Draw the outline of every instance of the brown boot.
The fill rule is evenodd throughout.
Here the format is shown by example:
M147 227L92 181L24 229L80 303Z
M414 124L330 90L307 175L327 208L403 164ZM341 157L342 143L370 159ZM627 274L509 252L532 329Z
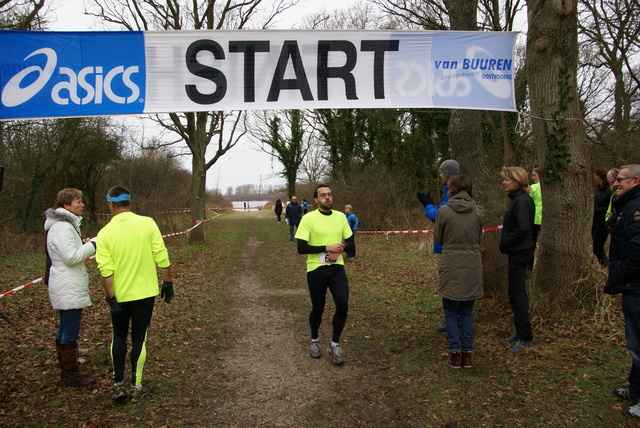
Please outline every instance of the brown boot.
M84 376L80 373L77 355L77 341L65 344L60 344L60 348L63 368L63 382L68 386L88 386L96 383L95 379Z
M471 368L472 366L472 352L470 351L463 351L462 354L462 360L461 358L463 368Z
M448 365L453 368L457 369L461 368L461 356L462 352L460 351L456 351L458 352L450 352L450 356L448 361Z
M65 382L64 376L64 372L63 368L61 351L60 347L62 342L58 339L56 339L56 346L57 360L57 364L61 372L61 382ZM81 376L88 377L88 373L84 372L80 372Z

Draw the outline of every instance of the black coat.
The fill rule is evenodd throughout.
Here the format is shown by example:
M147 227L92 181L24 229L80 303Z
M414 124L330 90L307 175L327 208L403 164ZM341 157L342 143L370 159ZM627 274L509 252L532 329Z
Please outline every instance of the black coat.
M519 188L508 193L511 202L506 210L503 222L503 227L500 245L500 251L505 254L530 253L534 251L534 243L532 234L535 212L535 207L532 197Z
M611 189L608 184L602 185L604 186L599 186L594 194L594 205L593 226L604 226L605 224L606 213L608 209L611 198L612 193Z
M608 294L631 293L640 294L640 185L632 188L614 202L617 213L613 223L610 245L609 258L609 276L603 291Z
M279 200L277 200L275 204L275 206L274 210L276 215L279 216L281 215L283 209L282 202Z

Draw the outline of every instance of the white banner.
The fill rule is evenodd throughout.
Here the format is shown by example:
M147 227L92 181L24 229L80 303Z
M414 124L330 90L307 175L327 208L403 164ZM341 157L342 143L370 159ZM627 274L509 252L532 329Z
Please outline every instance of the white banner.
M514 82L514 52L516 32L392 31L266 31L102 32L28 32L0 31L0 119L178 112L185 111L342 108L448 108L515 111Z

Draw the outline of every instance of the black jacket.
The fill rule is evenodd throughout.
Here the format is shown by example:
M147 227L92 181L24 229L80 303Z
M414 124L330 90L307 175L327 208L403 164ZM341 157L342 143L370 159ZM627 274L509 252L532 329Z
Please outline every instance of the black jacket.
M532 233L535 211L535 207L532 197L520 188L508 193L511 202L507 208L504 217L502 235L500 245L500 251L505 254L530 253L534 251L534 243Z
M599 186L594 194L594 206L593 225L604 226L605 222L606 213L608 209L611 198L612 193L611 189L608 184L602 185L604 186Z
M609 276L603 291L608 294L631 293L640 294L640 185L632 188L614 202L617 213L612 228L609 256Z

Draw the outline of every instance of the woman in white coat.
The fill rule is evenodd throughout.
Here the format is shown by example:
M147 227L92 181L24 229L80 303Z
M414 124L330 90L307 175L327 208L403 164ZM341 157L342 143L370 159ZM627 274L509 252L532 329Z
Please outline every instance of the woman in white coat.
M77 344L83 308L91 306L88 285L89 281L84 260L95 253L95 243L81 237L80 228L84 206L82 199L82 193L79 189L67 188L59 192L56 199L55 209L51 208L45 212L45 224L47 257L50 258L51 264L45 276L48 287L50 300L53 308L59 312L59 324L56 340L58 364L62 371L62 381L69 386L86 386L95 384L95 380L80 373L77 355Z

